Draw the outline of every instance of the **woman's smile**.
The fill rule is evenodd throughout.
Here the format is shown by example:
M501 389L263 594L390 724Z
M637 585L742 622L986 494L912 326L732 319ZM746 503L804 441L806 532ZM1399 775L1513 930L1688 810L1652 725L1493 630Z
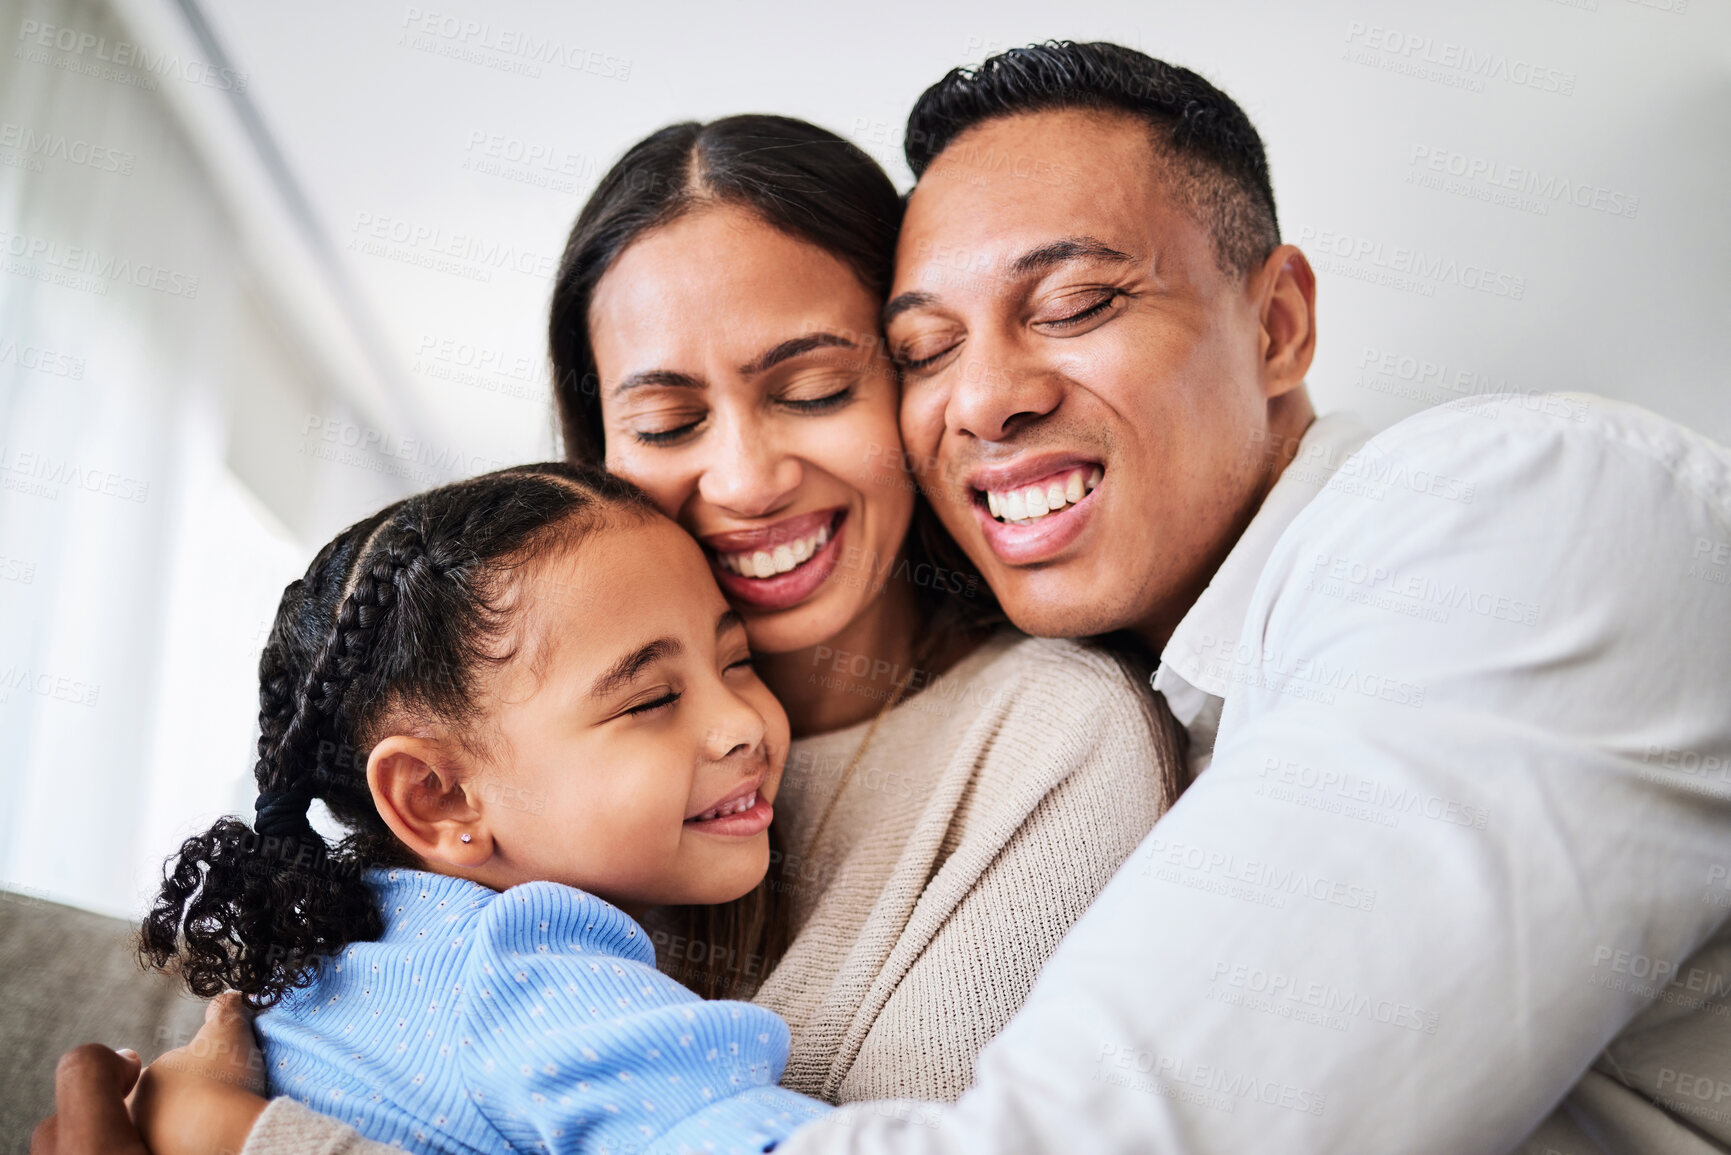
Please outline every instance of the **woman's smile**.
M837 567L848 510L843 506L790 517L762 528L701 536L723 591L738 604L762 610L781 610L797 605L811 596Z

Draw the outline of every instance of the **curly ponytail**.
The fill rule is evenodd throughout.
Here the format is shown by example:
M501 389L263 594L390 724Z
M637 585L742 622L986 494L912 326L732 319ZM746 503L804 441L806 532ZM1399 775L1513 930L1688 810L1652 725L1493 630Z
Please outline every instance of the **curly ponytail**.
M230 816L184 842L165 866L163 885L140 930L140 956L151 967L177 966L190 991L204 997L235 988L263 1007L311 981L322 961L351 942L377 939L384 925L362 872L374 866L417 865L377 813L365 778L366 757L384 719L406 711L463 726L475 717L474 679L510 623L508 586L518 568L554 542L568 543L598 525L608 511L647 517L653 507L635 487L592 468L555 463L506 469L408 498L343 531L317 555L305 575L286 588L260 662L260 733L254 775L259 791L252 825ZM307 812L318 799L350 833L333 848L315 831Z

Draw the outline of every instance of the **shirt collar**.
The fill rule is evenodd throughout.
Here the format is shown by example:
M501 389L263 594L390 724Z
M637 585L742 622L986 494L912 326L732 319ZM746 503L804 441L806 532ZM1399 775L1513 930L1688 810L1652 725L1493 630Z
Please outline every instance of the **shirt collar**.
M1201 595L1179 623L1163 651L1152 685L1165 696L1175 718L1189 731L1193 750L1211 749L1221 700L1225 698L1229 679L1203 661L1205 650L1235 649L1253 591L1279 538L1299 513L1370 436L1370 430L1352 413L1334 413L1315 419L1303 435L1293 460L1286 466L1258 510Z

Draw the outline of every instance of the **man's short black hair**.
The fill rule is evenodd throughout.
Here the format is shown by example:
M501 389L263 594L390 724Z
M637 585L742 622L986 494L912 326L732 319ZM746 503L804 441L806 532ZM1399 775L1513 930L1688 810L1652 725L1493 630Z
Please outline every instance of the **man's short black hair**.
M909 116L904 143L906 159L917 177L962 134L984 122L1012 115L1062 109L1121 111L1143 118L1151 127L1156 156L1172 163L1170 186L1185 207L1212 235L1221 269L1241 276L1256 266L1280 243L1275 205L1262 141L1244 111L1229 97L1196 73L1113 43L1050 41L999 53L974 68L956 68L923 93Z

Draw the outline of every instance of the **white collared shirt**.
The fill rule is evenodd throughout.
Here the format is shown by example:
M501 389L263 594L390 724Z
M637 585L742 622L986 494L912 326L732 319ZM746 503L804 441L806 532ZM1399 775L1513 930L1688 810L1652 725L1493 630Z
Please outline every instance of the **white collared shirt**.
M1301 473L1282 480L1205 595L1175 631L1157 680L1198 740L1218 722L1211 762L1058 947L1017 1017L979 1057L975 1085L954 1107L861 1103L794 1135L787 1154L932 1152L1397 1155L1404 1152L1635 1152L1731 1150L1731 563L1731 453L1672 423L1625 404L1553 395L1458 402L1419 414L1369 440L1306 502ZM1318 422L1299 450L1350 445L1347 424Z
M1235 648L1251 596L1272 551L1289 524L1370 436L1370 430L1351 413L1328 414L1314 421L1302 437L1293 458L1270 489L1261 506L1208 585L1174 631L1151 684L1164 695L1176 720L1187 730L1189 768L1194 779L1211 761L1221 711L1231 680L1231 666L1211 660L1225 641L1228 653Z

